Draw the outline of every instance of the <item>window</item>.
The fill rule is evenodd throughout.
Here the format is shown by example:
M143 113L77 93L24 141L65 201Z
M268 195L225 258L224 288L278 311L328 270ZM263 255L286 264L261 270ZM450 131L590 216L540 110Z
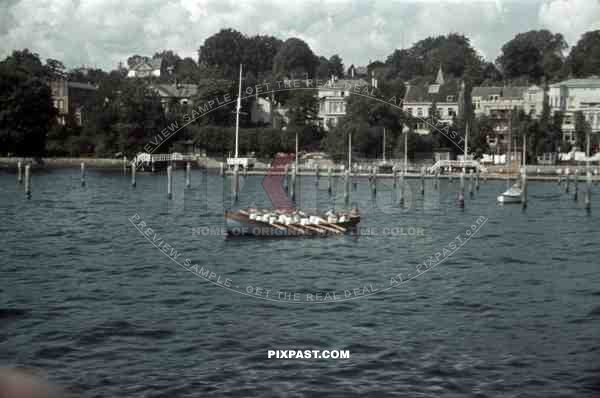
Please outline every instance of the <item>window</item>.
M419 107L418 109L417 107L417 116L423 116L423 109Z
M414 114L413 113L412 107L408 107L407 109L407 113L410 115Z
M448 108L447 110L449 118L450 117L451 117L455 116L455 112L453 108Z
M454 102L455 98L455 96L453 95L448 95L446 98L446 102Z

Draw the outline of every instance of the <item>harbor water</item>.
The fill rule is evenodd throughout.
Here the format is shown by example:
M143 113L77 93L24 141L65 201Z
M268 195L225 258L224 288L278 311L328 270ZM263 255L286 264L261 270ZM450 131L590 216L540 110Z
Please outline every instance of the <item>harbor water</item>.
M348 206L344 203L340 178L330 198L325 177L317 187L312 176L299 176L298 203L304 208L345 209L355 203L363 215L358 232L343 237L278 239L228 238L222 235L223 211L231 207L231 179L192 170L191 187L186 189L185 169L174 170L172 200L167 197L167 176L138 173L135 188L129 176L109 171L87 170L83 187L79 169L35 171L29 200L14 173L0 173L1 242L0 249L0 362L6 366L22 366L42 373L54 382L84 397L284 396L539 397L595 396L600 393L600 270L598 266L598 243L600 236L600 188L593 187L591 212L555 183L532 182L528 187L528 207L496 205L496 196L507 188L504 181L487 181L472 197L466 194L464 209L455 205L460 182L441 180L437 191L429 179L421 196L418 179L407 180L404 208L395 203L391 180L378 179L377 196L373 197L366 178L351 192ZM249 176L241 179L240 202L233 207L270 207L262 176ZM349 350L349 359L268 359L268 350ZM208 273L205 279L182 266L186 259Z

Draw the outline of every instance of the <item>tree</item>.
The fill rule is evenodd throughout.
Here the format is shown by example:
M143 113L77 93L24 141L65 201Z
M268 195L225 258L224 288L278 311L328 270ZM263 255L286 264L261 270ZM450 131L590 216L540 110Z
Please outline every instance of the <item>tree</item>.
M143 56L139 55L135 54L137 55L130 56L127 60L127 64L129 68L130 69L142 62L148 60L148 57Z
M66 69L63 63L60 61L53 59L50 59L50 58L46 60L46 66L51 77L56 78L63 78L66 76L65 69Z
M246 37L241 32L231 29L222 29L221 31L206 39L199 50L199 64L203 64L207 66L217 68L222 72L222 76L226 78L233 79L237 77L239 70L239 65L243 63L244 59L244 48L247 41Z
M582 111L575 111L575 131L576 145L580 150L584 151L586 149L587 135L591 133L591 127L590 123L586 120L584 115Z
M586 77L592 75L598 74L600 70L600 30L585 32L577 43L571 50L567 61L569 69L574 76L579 77Z
M559 78L562 70L563 60L562 52L568 47L566 42L561 33L554 34L547 30L534 30L519 34L502 46L502 54L498 57L497 62L506 78L516 78L524 76L536 83L541 83L543 76L550 80Z
M314 76L318 62L316 57L308 45L303 41L297 38L290 38L283 43L273 60L273 73L276 78L286 77L301 78Z
M0 146L2 152L24 156L42 157L45 151L46 134L56 122L57 112L53 105L51 90L44 79L46 73L37 56L26 51L20 52L13 52L13 55L0 63Z
M386 62L393 70L392 74L406 80L419 76L434 77L441 65L445 73L450 76L459 77L463 76L469 67L472 74L479 76L481 73L483 61L481 57L471 45L470 40L465 36L452 33L445 36L429 37L416 43L409 49L396 50L387 58Z
M334 54L336 55L331 56L329 60L328 59L329 71L329 75L333 75L337 77L342 78L344 75L344 66L342 62L342 59L338 56L340 55Z

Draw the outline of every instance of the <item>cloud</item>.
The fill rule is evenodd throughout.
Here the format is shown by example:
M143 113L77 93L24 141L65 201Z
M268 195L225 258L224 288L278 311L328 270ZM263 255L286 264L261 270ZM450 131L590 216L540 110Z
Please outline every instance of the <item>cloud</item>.
M34 0L0 0L0 57L6 56L13 50L26 48L39 53L41 57L62 59L69 68L85 64L110 69L133 54L150 55L164 49L171 49L183 56L197 57L197 50L206 38L224 28L231 27L249 35L268 34L282 38L297 37L306 41L316 54L329 57L337 52L346 64L365 65L369 60L384 59L397 48L407 47L428 36L456 32L469 36L474 46L489 60L495 60L503 44L519 32L546 27L556 32L562 32L572 45L585 30L600 28L600 0L535 0L522 2L505 0L462 0L397 2L386 0L310 0L297 2L280 0Z
M575 45L583 33L587 31L600 29L600 0L554 0L547 1L540 7L539 16L541 25L554 32L559 32L563 34L568 44L571 46Z

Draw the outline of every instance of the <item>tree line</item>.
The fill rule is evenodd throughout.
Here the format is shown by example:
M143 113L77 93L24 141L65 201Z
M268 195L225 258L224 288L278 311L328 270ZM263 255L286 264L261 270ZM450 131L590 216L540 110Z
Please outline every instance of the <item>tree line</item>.
M183 58L171 50L160 51L151 56L135 54L127 59L128 68L151 58L162 58L165 72L159 77L127 78L127 69L122 65L111 71L77 68L68 71L59 60L49 59L42 63L39 56L27 49L14 52L0 63L0 153L22 156L94 156L103 157L137 153L160 131L190 111L190 106L174 102L166 106L148 85L163 83L198 84L198 90L192 102L198 104L225 94L236 97L239 65L244 64L244 87L291 78L295 79L341 77L349 71L338 54L327 57L315 54L305 42L297 38L283 40L267 35L248 36L232 29L224 29L205 40L198 50L198 59ZM480 155L489 151L485 138L494 125L487 117L475 118L469 92L476 85L522 85L537 84L543 87L568 77L588 77L600 70L600 30L585 33L566 56L567 43L562 35L545 30L535 30L519 34L503 45L500 56L493 62L484 60L472 46L468 37L454 33L420 40L409 48L394 50L384 61L374 61L367 65L367 80L372 72L378 79L377 95L402 98L406 82L433 81L440 65L448 79L460 79L465 82L467 94L463 113L453 120L453 128L463 135L468 122L473 152ZM293 137L299 133L301 150L326 150L337 159L343 156L347 135L352 132L354 149L360 157L380 157L382 129L387 131L386 152L394 157L407 150L412 157L415 153L443 149L459 151L444 135L433 129L429 136L417 136L412 129L416 121L391 105L352 95L346 99L346 114L336 126L326 129L319 122L316 89L303 89L261 94L275 104L288 110L286 127L254 124L248 115L257 96L243 100L240 146L242 153L252 151L265 158L293 148ZM233 151L234 103L227 107L220 108L183 128L160 151L185 151L191 144L204 149L209 155L225 155ZM90 83L99 87L85 110L87 116L82 126L70 119L63 126L56 123L57 111L53 105L49 82L58 78ZM560 143L562 114L551 115L546 97L540 119L519 111L514 114L514 129L530 137L530 156L556 150ZM578 144L582 143L589 127L581 115L576 115L575 122ZM409 145L404 149L401 137L405 126L409 126Z

